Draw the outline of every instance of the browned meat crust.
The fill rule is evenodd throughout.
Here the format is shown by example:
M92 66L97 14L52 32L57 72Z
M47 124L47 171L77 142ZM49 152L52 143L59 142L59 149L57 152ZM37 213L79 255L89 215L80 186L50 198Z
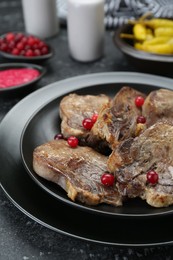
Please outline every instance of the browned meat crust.
M101 176L107 169L107 157L98 153L91 148L87 147L82 147L70 148L65 140L59 140L57 141L51 141L38 147L34 150L33 159L33 167L36 173L47 180L55 183L62 187L67 193L69 198L74 201L77 200L81 202L85 203L89 205L96 205L100 203L105 203L113 205L118 206L122 205L122 198L118 191L116 187L107 187L101 184Z
M169 124L158 122L143 132L140 136L133 139L132 138L124 141L112 152L108 161L108 167L111 172L114 172L117 180L117 186L119 191L122 195L129 198L140 197L146 200L149 205L156 207L161 207L168 206L173 204L173 147L172 143L173 139L173 126ZM147 181L146 174L149 170L155 170L159 176L159 181L154 185L149 184Z
M84 139L89 135L90 131L86 130L82 125L82 123L83 119L87 118L91 118L95 113L99 113L99 112L104 104L107 104L110 100L109 96L103 95L84 95L70 94L66 96L61 100L59 110L60 108L60 116L62 120L61 125L61 131L64 137L67 138L72 135Z
M166 89L158 89L160 90L152 91L146 98L144 104L142 108L142 114L146 117L147 121L146 120L147 127L148 127L154 124L155 122L163 120L169 120L173 122L173 91Z
M78 137L81 145L85 145L85 147L70 148L65 140L51 141L36 148L34 152L33 165L34 169L38 175L61 186L67 193L70 199L75 200L91 205L96 205L100 203L105 203L117 206L122 205L123 199L139 197L145 200L150 205L156 207L165 207L173 204L173 119L173 91L164 89L160 89L156 91L152 91L148 96L130 87L123 87L115 96L113 100L104 95L93 96L91 95L81 95L71 94L63 98L60 104L60 116L62 119L61 128L63 136L67 138L72 135ZM116 176L116 182L114 187L107 187L101 184L100 176L108 170ZM94 113L99 113L98 119L90 131L85 129L82 125L83 118L91 118ZM146 173L150 170L154 170L158 173L159 179L158 183L153 185L147 182ZM146 99L142 108L137 108L134 101L137 96L142 96ZM146 119L146 124L137 124L136 120L139 115L143 115ZM112 154L108 157L95 151L96 150L106 154L107 146ZM94 149L87 147L92 146Z
M139 115L141 115L141 109L136 107L135 102L135 98L138 96L143 96L145 99L145 94L142 93L134 89L127 86L128 87L122 87L120 91L116 94L113 100L107 104L103 106L98 118L91 131L92 135L99 140L103 140L107 142L110 147L113 148L121 141L133 136L135 137L137 129L137 125L136 120Z

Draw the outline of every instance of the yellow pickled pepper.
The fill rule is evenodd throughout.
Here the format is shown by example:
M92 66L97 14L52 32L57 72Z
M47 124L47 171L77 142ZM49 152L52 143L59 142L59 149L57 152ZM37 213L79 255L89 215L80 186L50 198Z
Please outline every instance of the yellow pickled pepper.
M173 44L165 43L162 44L152 45L143 46L145 45L142 46L142 50L145 51L158 54L172 54L173 52Z
M158 27L163 27L167 28L168 27L172 27L173 29L173 21L168 19L158 18L152 18L154 19L146 20L142 21L142 24L148 26L153 29L160 28Z
M153 36L153 31L149 28L146 29L146 35L147 33L146 38L146 40L150 40L153 39L154 35Z
M143 41L143 44L144 46L149 45L155 45L164 43L168 42L171 38L170 36L157 36L159 37L154 37L151 39L149 39L145 41Z
M134 38L132 36L130 37L134 39L134 46L136 49L154 53L159 54L173 54L173 20L166 19L160 18L154 18L149 20L141 19L137 20L136 22L132 21L129 23L133 24L133 34Z
M173 37L173 27L166 27L168 28L163 27L159 27L154 30L154 34L156 37L159 36L166 36L167 37L168 36Z
M147 31L145 25L144 25L140 23L136 23L133 27L133 31L134 37L136 40L144 41L145 40L147 35Z

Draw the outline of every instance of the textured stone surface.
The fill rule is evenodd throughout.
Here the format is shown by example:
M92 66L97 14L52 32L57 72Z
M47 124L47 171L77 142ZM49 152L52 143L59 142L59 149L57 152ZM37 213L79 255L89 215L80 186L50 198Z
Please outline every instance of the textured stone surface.
M43 260L73 260L107 260L111 259L118 260L153 259L162 260L160 259L168 260L172 259L173 251L172 246L141 248L119 248L112 246L98 245L94 243L86 242L57 233L46 228L35 222L18 210L6 197L0 188L0 259L5 260L30 260L34 259ZM71 59L69 55L66 28L61 27L59 34L48 41L55 50L54 57L43 64L47 69L47 73L44 77L35 87L37 89L45 86L55 81L79 75L91 73L113 71L137 71L137 69L127 63L120 51L115 48L112 39L112 32L107 31L105 35L105 52L104 56L101 60L88 64L81 64ZM0 0L0 34L15 30L22 31L24 30L21 2L9 0L8 1ZM0 95L0 121L4 116L13 106L25 96L25 94L22 96L8 97L4 98ZM0 62L8 62L1 59Z

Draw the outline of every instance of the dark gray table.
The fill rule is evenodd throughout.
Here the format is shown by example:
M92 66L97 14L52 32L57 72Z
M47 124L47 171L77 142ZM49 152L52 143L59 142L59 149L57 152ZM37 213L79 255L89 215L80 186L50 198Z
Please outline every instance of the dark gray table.
M92 259L96 260L105 259L105 260L112 259L118 260L121 259L125 260L130 259L163 259L167 260L172 259L173 251L172 246L155 247L145 248L120 248L112 246L107 246L86 242L57 233L42 226L25 215L10 202L6 197L2 190L0 190L0 259L5 260L24 260L39 259L78 260L85 260ZM55 56L43 65L47 68L47 72L43 79L35 86L35 90L41 88L50 83L73 76L99 72L118 71L139 71L127 62L119 50L116 49L112 41L112 32L107 31L105 35L105 52L104 56L101 60L88 64L81 64L71 59L69 55L67 39L66 28L61 27L59 34L48 41L55 50ZM10 31L16 30L23 31L24 27L21 5L21 1L9 0L8 1L0 0L0 34ZM9 110L25 96L25 93L21 96L5 97L0 96L0 119L1 121ZM8 62L1 59L0 62Z

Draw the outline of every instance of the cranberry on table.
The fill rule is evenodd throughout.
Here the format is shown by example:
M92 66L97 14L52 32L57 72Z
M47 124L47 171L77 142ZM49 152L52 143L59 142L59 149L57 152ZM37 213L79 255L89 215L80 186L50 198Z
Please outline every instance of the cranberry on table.
M71 136L67 139L67 143L68 143L70 147L74 148L77 147L79 142L77 137L73 136Z
M137 96L135 99L135 104L137 107L141 107L144 103L145 100L144 97L140 96Z
M153 171L155 170L151 170L147 172L147 181L152 184L156 184L157 183L159 178L157 172Z
M104 173L101 177L101 183L106 186L113 186L115 181L115 179L114 175L113 175L109 173Z

